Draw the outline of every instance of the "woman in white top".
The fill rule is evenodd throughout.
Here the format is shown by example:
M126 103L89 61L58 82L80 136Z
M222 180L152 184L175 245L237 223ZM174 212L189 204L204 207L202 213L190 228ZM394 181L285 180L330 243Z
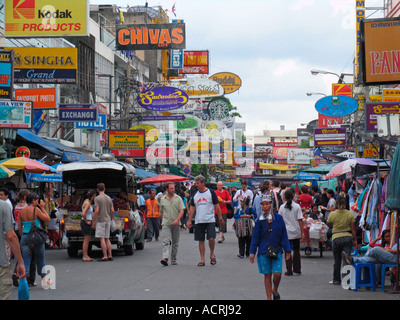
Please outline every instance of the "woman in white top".
M294 273L301 274L300 247L300 240L304 239L303 220L303 216L302 211L300 205L293 201L293 193L290 189L284 192L284 200L287 200L279 207L279 213L284 219L288 235L289 241L291 245L293 250L293 254L286 262L286 266L287 270L284 274L290 276Z
M94 190L90 190L85 194L84 199L85 199L82 205L82 212L81 229L84 236L83 246L82 244L83 255L82 260L86 262L94 260L88 256L88 250L90 239L91 239L92 231L93 209L92 204L96 196L96 192Z

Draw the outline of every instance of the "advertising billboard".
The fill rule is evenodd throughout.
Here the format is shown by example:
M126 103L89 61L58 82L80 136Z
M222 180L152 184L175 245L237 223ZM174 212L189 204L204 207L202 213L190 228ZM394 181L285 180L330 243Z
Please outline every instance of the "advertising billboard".
M144 158L146 156L145 139L145 130L129 130L123 131L109 130L108 135L109 146L112 150L113 154L118 157L140 157Z
M222 72L220 73L216 73L208 78L218 83L224 88L225 94L229 94L238 91L242 84L242 82L241 78L237 75L232 73L226 72Z
M180 71L181 74L208 74L209 72L209 53L208 49L203 51L184 51L183 62L183 67Z
M28 129L32 128L33 115L32 106L32 102L10 101L0 101L0 128Z
M6 49L14 51L14 83L29 83L62 84L77 84L78 53L77 48L49 48L27 47L14 47Z
M363 85L369 85L394 84L400 82L400 42L392 39L400 39L400 18L388 18L384 19L374 19L361 21L361 37L362 43L361 66Z
M14 85L13 76L14 71L13 68L13 52L8 50L0 50L0 99L12 99L13 95L13 83Z
M376 132L378 128L377 119L378 115L395 114L400 114L400 103L367 103L366 105L365 116L365 130L369 132Z
M185 23L173 23L171 24L137 24L123 25L125 24L116 25L116 50L151 50L174 49L185 49Z
M157 111L166 111L179 108L184 106L188 102L189 98L188 94L184 91L174 87L166 87L158 87L139 94L137 97L137 101L140 106L148 110Z
M56 88L37 88L33 89L29 89L15 89L15 100L22 101L29 101L33 102L33 109L56 109Z
M315 147L322 146L342 146L346 145L347 139L346 132L346 128L317 128L319 129L314 129L314 141Z
M85 0L70 0L66 1L52 0L7 0L5 3L5 37L39 37L88 36L87 24L89 15L89 1Z

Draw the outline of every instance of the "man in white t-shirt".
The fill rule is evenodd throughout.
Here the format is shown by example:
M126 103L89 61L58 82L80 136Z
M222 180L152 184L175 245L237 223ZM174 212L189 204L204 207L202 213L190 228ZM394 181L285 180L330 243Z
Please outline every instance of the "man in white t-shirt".
M190 229L194 212L196 212L194 229L195 237L195 241L199 241L199 248L201 259L197 266L205 266L205 235L207 232L207 238L210 250L210 261L211 265L216 265L216 257L214 253L216 233L215 228L215 212L217 213L220 225L224 224L221 213L218 198L214 190L209 189L205 186L206 182L206 178L200 175L195 178L195 184L198 190L191 199L190 208L187 226Z
M233 198L233 202L234 202L238 201L239 197L243 196L245 198L250 197L250 200L249 207L252 207L253 201L253 196L254 196L252 191L248 189L247 181L243 180L241 182L241 189L238 190Z

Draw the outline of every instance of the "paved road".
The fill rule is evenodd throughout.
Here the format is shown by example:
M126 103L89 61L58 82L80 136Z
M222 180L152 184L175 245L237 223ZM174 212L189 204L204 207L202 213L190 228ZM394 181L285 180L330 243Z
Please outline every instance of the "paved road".
M246 259L237 258L238 250L237 240L230 222L226 240L223 244L216 244L217 265L211 266L208 258L205 267L198 267L199 258L198 247L189 231L182 231L178 257L178 265L165 267L160 264L161 254L161 242L147 242L143 251L137 251L131 256L126 256L121 252L114 251L114 261L106 262L82 262L80 258L68 258L66 250L46 250L46 264L55 266L56 274L56 288L45 290L39 285L29 291L31 300L184 300L192 301L199 300L220 300L224 301L243 300L262 300L266 298L263 282L263 276L259 274L256 264L252 264ZM333 286L328 284L332 277L333 263L332 253L328 251L320 258L317 251L307 258L302 251L302 275L289 277L283 275L279 291L283 300L398 300L400 295L391 293L391 287L387 284L385 293L378 290L374 292L362 289L357 292L345 290L340 286ZM93 256L100 259L100 251L96 248ZM13 298L17 299L17 289L13 288ZM206 256L210 253L207 247Z

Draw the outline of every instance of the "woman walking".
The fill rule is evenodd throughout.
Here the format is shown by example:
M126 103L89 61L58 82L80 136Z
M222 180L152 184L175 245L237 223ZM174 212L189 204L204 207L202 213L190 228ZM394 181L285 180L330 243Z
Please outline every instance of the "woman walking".
M88 252L89 245L92 234L93 233L92 224L94 210L92 206L97 193L93 190L88 190L84 197L84 201L82 205L82 212L81 229L84 236L84 240L82 246L83 254L82 261L87 262L93 261L93 259L89 257Z
M234 216L235 222L235 232L238 239L239 251L238 258L244 258L245 253L248 258L250 253L249 253L251 241L254 225L254 220L257 215L255 209L249 206L250 198L248 197L240 197L240 208L236 212Z
M280 300L280 296L278 292L278 288L280 283L282 270L282 254L284 249L286 261L291 257L291 249L284 221L280 215L272 211L273 206L274 196L270 193L262 195L261 202L262 212L260 217L256 222L252 238L250 249L250 262L254 264L256 252L257 254L257 261L259 272L264 275L264 284L268 301L272 299L272 295L274 300Z
M26 199L28 205L20 211L18 219L18 227L21 237L20 245L25 266L27 278L29 278L31 273L30 266L32 255L35 259L38 273L43 279L46 275L45 266L45 243L36 246L31 249L30 244L29 233L33 223L38 228L42 223L50 221L50 216L45 210L45 202L39 199L38 195L34 193L30 193ZM42 283L42 287L47 287L52 284L47 280L46 283Z
M284 219L288 235L289 241L293 250L293 258L286 260L286 270L285 275L292 276L290 275L296 274L301 275L300 245L300 240L304 239L303 216L301 206L293 201L293 192L290 190L286 190L284 194L285 203L281 205L279 209L279 213Z

